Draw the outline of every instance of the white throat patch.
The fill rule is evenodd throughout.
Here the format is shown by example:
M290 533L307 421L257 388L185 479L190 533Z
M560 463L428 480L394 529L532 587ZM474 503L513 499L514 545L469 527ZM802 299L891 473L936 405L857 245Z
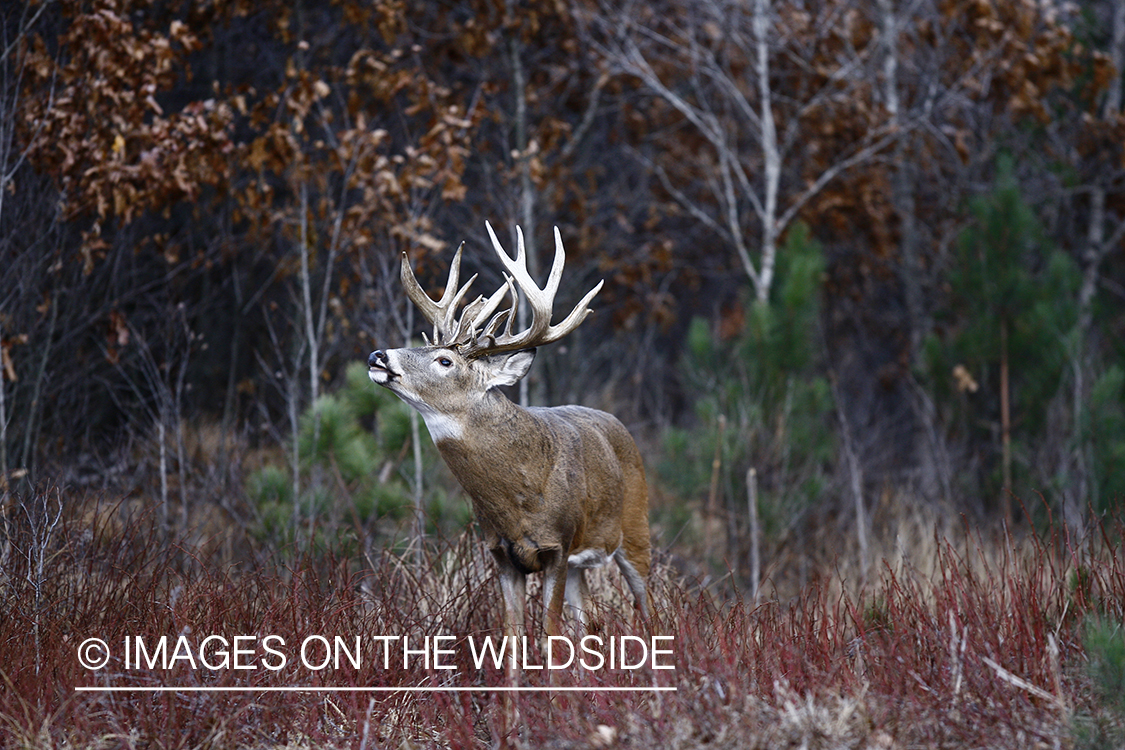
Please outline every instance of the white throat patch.
M445 439L461 439L463 432L463 427L459 421L448 415L425 408L417 409L421 414L432 439L435 443Z

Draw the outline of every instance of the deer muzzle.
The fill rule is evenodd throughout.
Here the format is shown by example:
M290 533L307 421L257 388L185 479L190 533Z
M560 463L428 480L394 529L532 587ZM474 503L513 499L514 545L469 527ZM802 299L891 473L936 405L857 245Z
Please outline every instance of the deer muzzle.
M369 369L369 376L371 380L379 384L384 384L394 379L399 374L390 369L388 356L386 352L382 350L375 350L369 356L367 362Z

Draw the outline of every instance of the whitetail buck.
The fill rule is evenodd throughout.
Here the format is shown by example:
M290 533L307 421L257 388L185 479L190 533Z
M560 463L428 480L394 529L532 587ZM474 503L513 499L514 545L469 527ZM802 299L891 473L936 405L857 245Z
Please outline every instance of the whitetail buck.
M368 357L369 377L419 411L443 458L470 497L485 540L498 565L505 608L505 632L514 635L523 628L526 574L543 571L547 634L559 633L563 596L582 621L587 611L587 588L583 570L605 564L611 556L619 566L643 617L647 617L646 577L650 567L647 487L641 457L629 432L613 415L591 408L572 406L522 408L508 399L498 387L513 385L528 372L538 346L554 342L576 328L590 311L586 306L603 285L600 281L559 325L551 325L552 308L565 261L560 232L555 228L556 253L546 286L541 290L528 273L522 233L517 226L518 250L513 262L486 221L493 246L510 275L490 298L479 297L455 314L475 276L458 289L461 249L456 250L443 296L436 303L420 288L405 252L401 262L401 279L407 295L434 327L433 339L420 347L374 351ZM526 331L512 332L519 300L517 285L531 309L531 321ZM507 295L512 299L510 308L496 312Z

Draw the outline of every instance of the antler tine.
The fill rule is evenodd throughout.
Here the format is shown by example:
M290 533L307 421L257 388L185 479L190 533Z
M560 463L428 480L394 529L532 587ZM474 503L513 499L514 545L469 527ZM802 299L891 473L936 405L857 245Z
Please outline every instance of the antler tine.
M447 284L441 299L436 302L422 289L415 276L406 252L401 253L400 279L407 297L416 305L422 314L434 327L434 344L457 337L453 322L456 309L476 277L475 275L459 288L460 266L464 242L458 247L451 265Z
M517 316L519 297L511 277L504 273L505 283L501 286L480 312L475 315L471 326L473 346L468 351L469 355L475 350L473 347L486 349L495 343L497 330L506 322L506 333L510 335L512 322ZM503 296L510 296L512 300L512 306L493 315L493 312L498 305Z
M545 292L552 301L560 284L565 258L561 234L557 226L554 226L553 231L555 242L555 253L551 269L547 283L545 286Z
M516 285L523 293L532 312L532 319L529 325L529 329L518 336L520 340L534 341L549 326L553 299L553 291L549 280L546 289L540 289L528 271L524 240L522 230L519 226L516 227L517 241L516 257L514 261L503 248L490 224L486 220L486 227L494 248L502 263L514 280ZM555 269L553 264L552 277ZM556 249L556 263L558 254Z
M459 246L451 263L447 285L440 300L435 301L422 289L416 278L406 252L401 257L400 276L406 295L434 327L433 345L458 347L463 355L474 358L498 353L528 349L555 341L575 329L590 312L588 304L605 283L599 281L559 325L550 325L553 303L560 284L565 258L560 230L554 227L555 253L548 280L541 289L528 272L526 251L522 229L517 226L517 249L515 260L504 250L490 224L486 221L486 228L494 248L505 268L504 282L488 299L480 296L464 307L458 319L456 312L476 276L459 287L460 267L464 242ZM517 333L512 332L519 306L520 290L524 295L532 313L528 329ZM512 302L508 309L497 311L505 296L511 296Z
M531 277L528 271L522 230L517 226L517 257L513 260L503 248L490 224L486 220L486 228L494 248L510 275L505 277L513 300L512 308L494 316L463 352L468 356L476 357L531 348L558 340L578 326L590 311L587 306L605 282L600 282L592 289L560 324L552 326L550 322L554 299L560 283L565 260L565 254L559 229L555 227L555 255L547 282L541 289ZM518 296L515 287L522 291L532 312L532 319L527 330L513 334L512 327L518 304ZM473 328L487 316L477 314ZM504 332L497 335L500 324L504 323Z
M483 296L479 296L463 309L455 330L453 330L451 336L444 344L449 345L461 345L471 342L477 335L477 330L483 321L493 314L503 299L510 291L514 296L514 291L510 290L508 285L503 285L486 300ZM454 309L458 300L455 298Z
M483 304L478 310L473 310L471 316L467 308L465 317L470 319L469 330L476 331L497 309L505 296L510 295L513 299L513 310L518 301L518 295L512 283L511 278L505 275L505 281L486 301L480 298Z
M591 311L587 305L600 290L604 283L604 278L589 291L564 320L557 325L548 325L538 344L546 344L559 339L575 329ZM549 324L554 298L559 286L565 261L565 254L560 231L556 225L554 229L555 253L550 274L543 293L546 309L546 322Z

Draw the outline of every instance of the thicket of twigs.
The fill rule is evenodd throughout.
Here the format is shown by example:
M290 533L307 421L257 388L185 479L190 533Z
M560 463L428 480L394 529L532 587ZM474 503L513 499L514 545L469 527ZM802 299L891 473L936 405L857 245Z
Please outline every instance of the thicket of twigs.
M0 679L0 720L8 747L487 747L498 742L500 695L490 692L267 692L276 687L485 687L505 684L502 668L474 667L464 642L499 630L498 591L486 553L470 535L428 544L421 555L384 552L361 563L324 554L251 562L224 558L212 545L165 536L150 514L128 514L124 505L87 499L85 517L57 511L66 494L53 490L16 498L0 586ZM522 686L671 687L669 692L518 694L520 724L508 740L532 747L1072 747L1111 747L1125 739L1125 715L1114 687L1122 678L1120 619L1125 605L1125 566L1120 525L1109 523L1084 539L1068 539L1054 526L1043 537L987 538L968 528L950 538L933 538L878 568L863 585L821 569L788 598L739 598L724 581L707 587L678 573L671 557L661 554L650 582L654 607L650 633L671 637L672 669L520 670ZM257 635L241 659L258 669L208 668L181 658L169 667L124 662L125 638L143 636L150 656L161 635L170 636L168 656L181 635L195 655L207 636ZM606 574L594 581L601 637L650 634L635 623L620 581ZM446 662L455 670L428 668L421 658L384 660L373 639L388 636L454 636ZM294 646L312 634L364 643L362 663L319 669L300 666ZM96 672L79 663L78 646L88 637L102 638L114 656ZM155 686L251 688L235 692L76 692L76 687L150 687ZM271 633L284 639L289 660L283 669L270 669L260 639ZM203 658L220 667L222 654L213 641ZM532 643L530 664L543 663L538 643ZM312 649L308 657L315 666L325 653Z

